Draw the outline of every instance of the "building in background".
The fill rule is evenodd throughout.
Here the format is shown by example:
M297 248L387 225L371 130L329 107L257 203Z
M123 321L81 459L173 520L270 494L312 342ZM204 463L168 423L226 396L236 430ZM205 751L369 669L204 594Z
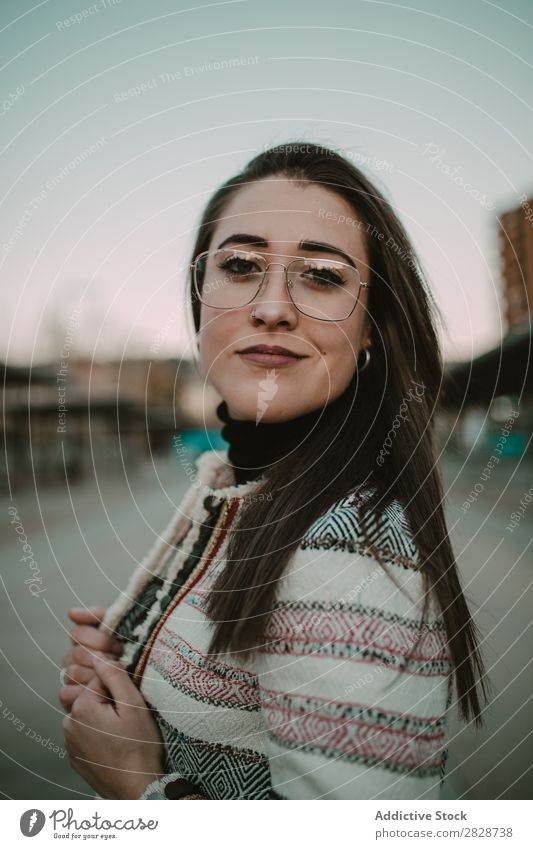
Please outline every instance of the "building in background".
M522 194L522 205L501 215L500 250L502 265L503 299L505 307L505 317L509 334L529 329L533 299L533 199Z
M479 449L490 449L499 438L502 430L512 413L518 411L519 415L513 418L512 431L504 440L504 451L508 456L531 455L531 435L533 431L533 403L531 325L533 297L533 199L522 194L520 205L501 214L499 221L500 270L503 308L506 327L500 345L470 361L448 364L442 395L443 409L440 424L440 440L464 452Z
M16 491L27 487L79 479L91 474L115 473L123 467L129 468L152 454L168 454L176 450L175 439L180 434L179 447L190 446L192 457L209 446L222 447L217 437L220 424L214 412L219 399L213 389L202 380L193 363L186 360L158 360L142 359L102 362L73 358L63 363L36 367L4 366L2 433L2 478L4 490Z

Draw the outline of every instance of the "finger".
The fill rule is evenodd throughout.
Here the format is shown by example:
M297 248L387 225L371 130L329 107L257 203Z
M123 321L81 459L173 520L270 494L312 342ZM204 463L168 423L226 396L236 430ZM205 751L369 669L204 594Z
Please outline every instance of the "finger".
M99 705L115 705L112 697L100 679L93 671L93 673L88 683L80 688L81 692L71 705L71 716L75 719L91 723L95 717L95 710L97 710Z
M87 648L81 645L77 645L73 649L65 659L65 660L69 659L68 663L64 662L63 666L65 667L72 664L75 664L88 667L92 670L95 651ZM103 652L103 656L110 660L116 660L116 654Z
M109 701L110 697L97 675L95 675L94 670L90 670L91 674L87 683L83 684L67 684L60 689L59 694L59 699L66 711L73 715L79 715L88 709L91 710L90 704L96 701L105 703Z
M85 688L84 687L85 694L93 694L103 701L109 701L109 694L98 675L92 669L92 674Z
M64 709L69 712L75 700L81 695L82 687L78 685L70 685L62 687L59 691L59 700Z
M64 656L61 664L62 668L66 668L72 664L76 662L75 653L74 655L75 649L73 649Z
M132 682L126 670L116 661L110 661L103 657L96 655L94 659L94 669L104 687L108 690L116 704L118 713L120 708L131 706L137 707L146 705L144 700L138 690Z
M72 665L86 666L92 669L92 660L94 652L91 651L80 645L76 645L67 654L63 659L62 665L65 669ZM114 654L109 657L115 658Z
M71 710L74 702L83 701L88 694L91 697L97 696L99 700L106 701L109 697L93 670L93 673L86 684L67 684L59 689L59 700L65 709Z
M70 608L67 612L68 617L77 624L83 624L95 626L99 625L103 619L106 611L105 607L99 606L94 606L87 608Z
M67 685L77 685L75 684L86 685L94 676L94 671L92 667L73 664L65 668L65 672L63 678L64 683Z
M88 625L77 625L72 628L70 634L71 640L74 645L82 645L95 651L110 652L117 654L121 653L123 649L122 643L111 635L105 632Z

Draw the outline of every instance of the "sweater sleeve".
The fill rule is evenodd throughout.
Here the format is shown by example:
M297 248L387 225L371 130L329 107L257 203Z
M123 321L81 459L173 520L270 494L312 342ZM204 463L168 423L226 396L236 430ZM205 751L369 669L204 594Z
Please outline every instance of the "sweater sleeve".
M445 713L449 695L450 667L444 628L433 603L425 625L421 621L422 575L403 558L390 557L385 570L376 560L353 545L323 535L298 550L283 581L259 663L260 700L266 728L266 746L274 795L287 799L438 799L446 752Z

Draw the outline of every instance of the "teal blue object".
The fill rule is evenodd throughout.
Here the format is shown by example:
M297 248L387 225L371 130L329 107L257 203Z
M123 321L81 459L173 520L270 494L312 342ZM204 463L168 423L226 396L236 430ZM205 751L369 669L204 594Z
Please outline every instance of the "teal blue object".
M527 441L525 432L517 431L508 434L504 439L500 434L491 435L487 440L489 450L494 452L497 448L497 456L508 457L514 457L521 456L526 449Z
M209 450L218 450L222 451L226 449L228 444L221 436L219 430L199 430L185 430L175 434L172 438L172 446L176 451L179 447L189 452L194 456Z

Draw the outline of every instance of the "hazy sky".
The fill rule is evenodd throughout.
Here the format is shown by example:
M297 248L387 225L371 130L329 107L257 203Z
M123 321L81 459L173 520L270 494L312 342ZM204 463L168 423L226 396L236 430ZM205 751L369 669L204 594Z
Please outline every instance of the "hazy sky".
M2 0L0 7L1 106L0 357L14 363L57 359L62 339L69 335L76 349L99 356L150 355L150 346L162 356L184 353L188 340L182 312L184 273L200 211L212 191L264 147L299 137L340 148L362 166L395 206L419 250L446 321L445 351L454 360L489 348L501 338L503 320L499 291L498 214L519 204L519 195L532 192L533 2L510 0L500 5L482 0L415 0L408 4L370 0L330 0L326 3L246 0L206 3L189 0L43 0Z

